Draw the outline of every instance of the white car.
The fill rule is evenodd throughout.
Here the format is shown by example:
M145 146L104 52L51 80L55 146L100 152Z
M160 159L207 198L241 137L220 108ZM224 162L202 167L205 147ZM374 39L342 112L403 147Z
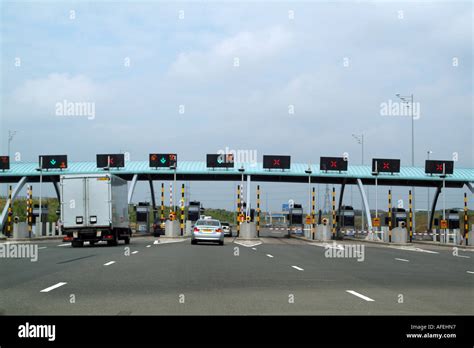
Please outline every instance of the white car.
M194 225L193 231L192 233L191 244L196 244L199 242L217 242L221 245L224 245L224 232L221 224L219 220L211 219L199 219Z

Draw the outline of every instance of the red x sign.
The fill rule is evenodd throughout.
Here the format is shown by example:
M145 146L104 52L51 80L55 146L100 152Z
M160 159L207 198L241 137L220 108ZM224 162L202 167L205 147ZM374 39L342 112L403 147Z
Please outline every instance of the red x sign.
M273 161L273 165L276 166L280 166L280 159L274 159Z
M337 162L335 161L331 161L330 163L330 167L333 168L337 168Z
M383 169L390 169L390 164L388 162L384 162L383 165Z

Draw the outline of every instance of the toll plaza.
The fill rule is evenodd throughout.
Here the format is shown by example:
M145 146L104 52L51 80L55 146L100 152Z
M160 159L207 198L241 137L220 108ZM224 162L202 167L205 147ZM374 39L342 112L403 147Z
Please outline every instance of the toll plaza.
M369 206L365 187L375 187L376 197L384 195L377 192L379 186L418 187L431 187L437 189L432 201L427 233L432 233L434 218L438 199L447 188L465 188L474 193L474 170L469 168L454 168L452 161L426 161L425 168L400 166L399 160L387 159L373 159L372 166L349 165L349 161L343 157L321 157L319 165L314 164L292 163L290 156L265 155L262 162L252 165L248 163L234 163L232 156L220 157L212 154L206 157L206 161L178 161L177 154L150 154L148 161L126 161L121 154L98 154L95 162L71 162L66 155L39 155L39 171L37 163L9 163L9 168L0 172L0 182L12 184L11 194L0 218L3 233L7 235L13 218L9 212L12 203L25 185L32 183L52 184L60 200L58 182L59 176L65 174L93 174L109 172L129 181L128 196L129 205L133 200L134 189L138 181L148 182L150 187L152 213L160 211L160 218L163 223L167 220L171 222L174 231L181 236L185 235L186 215L186 207L191 211L191 204L184 201L184 186L180 196L174 197L171 188L169 198L169 215L165 216L164 202L165 188L161 183L161 207L157 208L154 186L154 181L170 181L170 188L175 186L176 181L228 181L241 182L238 186L236 211L245 217L245 224L255 224L257 236L260 228L261 209L246 203L252 201L256 196L259 205L260 190L265 190L264 182L297 183L307 183L309 209L306 215L295 205L292 210L290 224L301 224L303 229L311 231L307 237L316 238L318 225L329 230L332 239L343 238L350 221L346 214L347 208L342 208L346 187L353 186L359 189L363 207L363 215L368 231L367 239L385 240L386 228L383 228L377 200L374 214ZM408 211L403 212L390 208L389 241L396 228L407 228L407 243L416 238L413 215L415 210L411 201L412 191L408 189L410 197ZM329 216L315 216L321 207L314 207L314 184L332 185ZM467 210L463 213L462 234L462 243L469 243L469 226L464 222ZM257 192L251 192L250 187L252 181L260 183ZM441 230L449 229L449 224L442 223ZM406 225L404 227L398 224L404 220ZM465 202L470 198L465 194Z

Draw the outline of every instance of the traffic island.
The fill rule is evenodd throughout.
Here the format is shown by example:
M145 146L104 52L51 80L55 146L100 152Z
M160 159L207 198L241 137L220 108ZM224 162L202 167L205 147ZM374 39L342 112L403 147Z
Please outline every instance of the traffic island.
M256 223L254 222L245 222L240 225L240 233L238 238L236 239L253 240L258 240L257 235Z
M179 221L175 220L171 221L172 220L167 220L165 224L165 237L181 237Z

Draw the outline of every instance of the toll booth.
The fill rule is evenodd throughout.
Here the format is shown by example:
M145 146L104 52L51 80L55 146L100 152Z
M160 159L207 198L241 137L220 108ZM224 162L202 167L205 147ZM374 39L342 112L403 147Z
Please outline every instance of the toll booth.
M345 206L343 205L338 213L338 222L340 227L343 228L353 228L355 225L355 214L354 210L352 206Z
M201 207L201 203L197 201L192 201L189 203L188 210L188 220L192 221L193 222L197 221L202 214L204 213L204 209L202 208Z
M150 230L151 207L149 202L140 202L135 206L136 216L136 231L142 233L148 233L151 231Z
M394 228L399 227L402 223L403 227L407 226L407 213L405 209L403 208L392 208L392 228Z
M434 226L436 226L436 230L433 235L433 240L443 243L452 243L456 244L462 237L460 229L460 221L459 210L452 209L446 212L447 229L441 228L441 220L443 220L443 214L441 213L438 218L434 218Z
M42 204L41 207L41 225L43 226L39 226L39 220L40 222L39 215L40 208L39 204L35 204L33 205L32 214L33 233L37 236L39 236L45 233L46 233L46 225L48 218L48 205L46 204Z
M294 204L294 206L293 207L289 209L288 220L290 225L295 226L303 226L304 222L303 215L303 209L301 204Z

